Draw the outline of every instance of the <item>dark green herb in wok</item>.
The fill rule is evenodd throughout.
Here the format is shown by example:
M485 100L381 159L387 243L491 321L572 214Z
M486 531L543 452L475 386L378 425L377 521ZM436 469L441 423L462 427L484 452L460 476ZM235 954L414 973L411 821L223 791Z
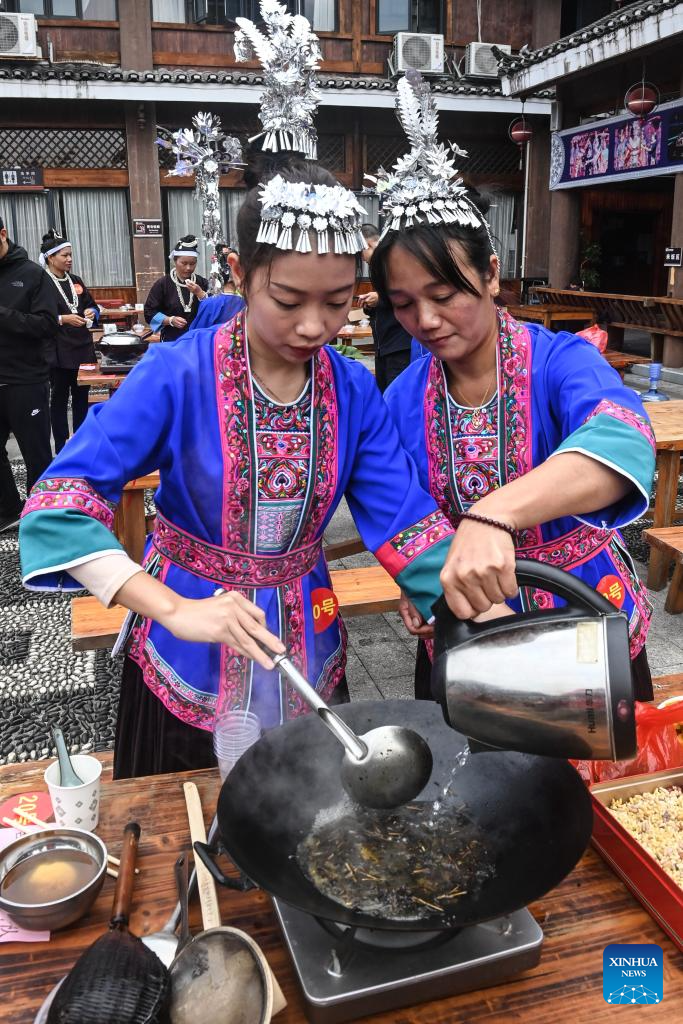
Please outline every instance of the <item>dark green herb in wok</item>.
M481 837L460 809L444 807L436 816L431 803L411 803L397 810L386 812L357 808L331 820L326 815L298 845L296 856L299 867L321 893L345 907L386 919L413 920L454 911L460 898L467 893L472 895L493 872Z

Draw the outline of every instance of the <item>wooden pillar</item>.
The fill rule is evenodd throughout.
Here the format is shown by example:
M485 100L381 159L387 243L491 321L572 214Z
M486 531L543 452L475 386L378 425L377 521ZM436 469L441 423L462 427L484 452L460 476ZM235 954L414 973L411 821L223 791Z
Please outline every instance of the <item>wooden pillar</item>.
M527 209L526 236L526 258L524 272L525 277L548 278L550 237L549 232L551 196L549 189L550 139L548 131L538 125L534 127L534 134L527 146L526 158L529 162L529 189Z
M131 217L161 220L162 214L158 156L156 144L156 109L154 103L125 103L125 113ZM121 26L121 65L124 70L152 70L153 58L151 27L151 4L132 0L119 0L119 19ZM163 238L133 238L133 251L136 293L137 301L144 302L152 284L165 270Z
M532 45L534 50L554 42L561 37L561 16L562 0L534 0L532 20Z
M580 200L575 189L564 189L551 192L550 211L549 278L551 287L565 289L574 281L578 279L579 267Z
M683 172L675 175L674 197L670 246L683 247ZM666 336L664 340L663 351L663 365L674 368L683 366L683 338L670 337ZM683 300L683 268L676 268L672 270L673 280L673 287L670 293L672 297ZM683 96L683 75L680 84L680 91ZM655 258L661 259L661 253L657 253Z

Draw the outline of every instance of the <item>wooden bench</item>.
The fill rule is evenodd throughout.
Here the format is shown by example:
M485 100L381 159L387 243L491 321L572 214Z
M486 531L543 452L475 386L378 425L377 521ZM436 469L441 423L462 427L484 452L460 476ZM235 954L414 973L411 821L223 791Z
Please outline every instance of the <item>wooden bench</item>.
M623 345L623 334L625 329L634 329L649 332L651 337L651 358L661 363L665 337L683 338L683 300L666 297L638 296L615 293L606 293L567 289L558 289L545 286L537 286L530 289L545 304L565 304L570 307L581 308L592 307L595 311L597 321L608 325L610 347L620 349Z
M669 586L665 603L665 610L672 614L678 614L683 612L683 525L664 528L651 528L643 531L643 536L652 547L661 552L668 561L674 560L676 563L673 576Z
M339 602L339 611L346 617L375 614L397 610L401 590L389 574L379 565L375 565L358 569L334 570L330 573L333 589ZM112 647L128 612L122 607L117 605L106 610L95 597L73 598L71 636L72 650L88 650Z
M155 472L133 480L125 485L121 500L116 511L114 521L114 532L129 556L136 562L141 562L143 557L147 528L144 504L144 490L149 489L157 490L160 481L159 473Z

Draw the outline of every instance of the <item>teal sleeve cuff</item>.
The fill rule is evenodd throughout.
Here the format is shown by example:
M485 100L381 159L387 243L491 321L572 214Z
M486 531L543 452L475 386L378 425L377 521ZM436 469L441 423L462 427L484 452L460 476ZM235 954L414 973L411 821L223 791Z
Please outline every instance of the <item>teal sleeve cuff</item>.
M440 573L445 561L453 538L451 534L428 548L414 559L395 577L395 581L407 595L427 622L433 617L432 605L442 594L440 579Z
M651 441L646 433L610 415L600 414L591 418L564 440L552 455L568 452L579 452L602 463L629 480L632 485L631 490L619 501L602 509L575 517L595 527L613 529L622 527L643 515L649 506L656 458Z
M83 590L82 586L68 573L68 569L100 555L123 551L122 546L111 531L96 519L73 509L34 510L21 519L19 534L21 567L23 584L32 590Z
M159 312L153 316L151 320L149 325L154 332L159 332L163 324L165 318L165 314L163 312Z

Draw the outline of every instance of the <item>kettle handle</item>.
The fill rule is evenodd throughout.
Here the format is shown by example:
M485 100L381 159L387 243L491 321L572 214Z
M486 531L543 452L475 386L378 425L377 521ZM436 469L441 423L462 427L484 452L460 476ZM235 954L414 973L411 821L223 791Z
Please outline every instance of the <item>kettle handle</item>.
M515 568L515 575L520 586L538 586L564 599L568 604L581 606L588 611L593 611L598 615L614 614L615 607L604 597L577 577L568 572L534 560L516 559Z
M565 600L570 606L591 612L597 617L615 613L615 608L609 601L582 581L568 572L535 560L515 559L515 575L520 586L538 586ZM472 620L461 620L458 624L462 636L459 642L491 628L491 622L476 623ZM436 618L449 608L442 594L431 608Z

